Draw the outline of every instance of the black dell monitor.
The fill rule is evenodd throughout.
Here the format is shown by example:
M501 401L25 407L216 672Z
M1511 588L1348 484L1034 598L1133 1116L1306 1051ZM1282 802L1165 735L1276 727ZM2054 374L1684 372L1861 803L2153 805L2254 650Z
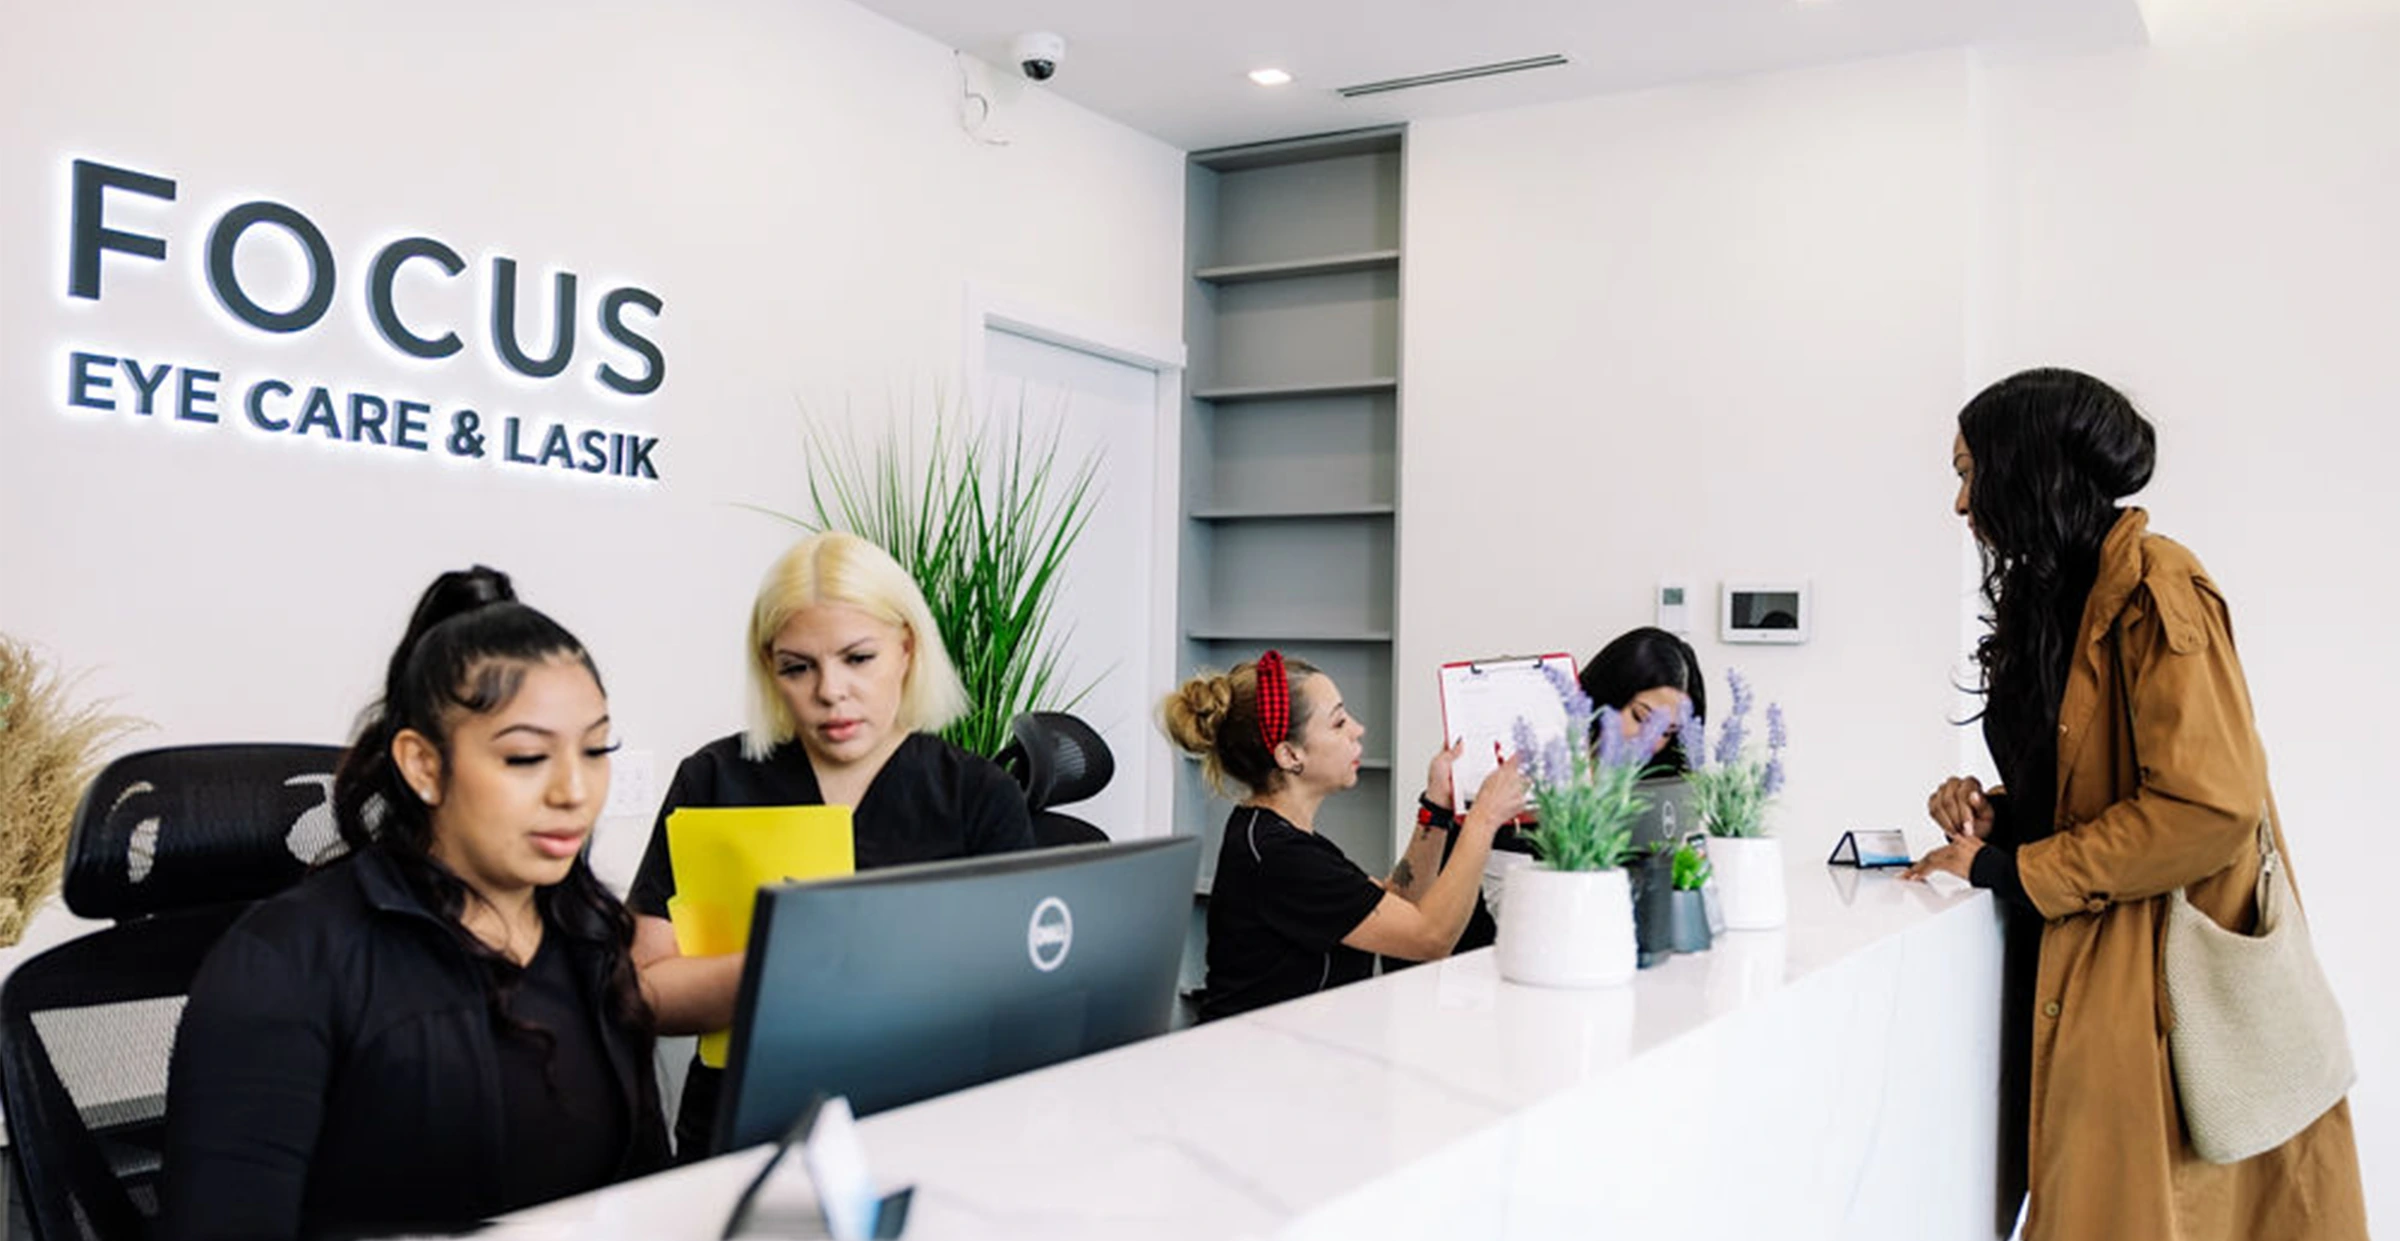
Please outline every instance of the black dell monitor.
M1193 836L1074 846L882 869L837 879L766 887L757 896L722 1088L715 1148L729 1150L780 1137L818 1096L845 1096L862 1116L1163 1033L1171 1021L1200 848Z

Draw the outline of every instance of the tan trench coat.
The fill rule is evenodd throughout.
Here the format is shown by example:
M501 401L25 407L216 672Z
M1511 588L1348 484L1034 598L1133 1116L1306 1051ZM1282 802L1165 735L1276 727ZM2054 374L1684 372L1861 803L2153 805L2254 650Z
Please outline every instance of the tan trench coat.
M2045 920L2033 1017L2028 1241L2303 1241L2366 1238L2363 1194L2346 1100L2281 1147L2235 1165L2212 1165L2194 1157L2185 1138L2168 1063L2169 1012L2159 966L2167 893L2184 886L2194 904L2224 925L2246 929L2254 923L2258 817L2271 809L2266 764L2224 602L2191 552L2147 531L2147 514L2132 508L2108 535L2061 701L2056 834L2018 850L2019 878ZM2115 661L2122 631L2123 688Z

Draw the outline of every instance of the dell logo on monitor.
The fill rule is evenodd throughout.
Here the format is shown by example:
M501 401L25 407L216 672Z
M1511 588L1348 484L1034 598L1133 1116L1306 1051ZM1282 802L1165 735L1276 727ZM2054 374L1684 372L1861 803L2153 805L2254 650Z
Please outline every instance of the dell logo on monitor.
M1036 907L1029 923L1027 941L1029 955L1034 968L1043 972L1053 971L1063 964L1071 948L1073 929L1071 913L1067 905L1058 897L1045 897Z

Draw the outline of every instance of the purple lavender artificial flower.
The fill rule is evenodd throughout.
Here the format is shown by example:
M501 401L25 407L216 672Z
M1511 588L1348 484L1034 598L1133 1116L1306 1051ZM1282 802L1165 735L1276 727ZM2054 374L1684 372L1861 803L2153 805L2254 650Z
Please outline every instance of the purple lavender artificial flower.
M1628 760L1630 744L1622 733L1620 713L1614 707L1601 707L1595 727L1598 733L1599 747L1599 764L1604 768L1612 768L1621 765Z
M1552 783L1555 778L1545 767L1543 753L1529 722L1521 716L1514 721L1512 736L1516 755L1520 758L1521 770L1529 782L1536 785Z
M1729 766L1740 760L1745 736L1744 719L1737 713L1728 719L1721 730L1714 758L1715 763L1720 766Z
M1539 665L1542 672L1551 683L1563 704L1571 726L1582 725L1593 715L1593 702L1583 691L1578 683L1553 664L1545 660Z
M1684 756L1687 766L1696 769L1707 762L1705 722L1692 710L1688 700L1680 709L1680 721L1678 725L1678 744Z
M1771 752L1780 752L1786 747L1788 739L1784 715L1779 703L1768 705L1766 715L1768 730L1768 745Z
M1784 771L1782 759L1779 751L1771 751L1771 755L1766 765L1760 787L1761 797L1771 798L1779 792L1784 782Z
M1544 749L1543 760L1545 768L1560 783L1571 782L1576 775L1567 740L1562 737L1553 739Z
M1720 766L1730 766L1740 760L1746 737L1746 718L1753 703L1753 696L1748 682L1738 671L1729 669L1728 674L1732 700L1731 709L1724 723L1715 755L1715 762Z
M1668 732L1676 725L1677 717L1663 711L1652 711L1643 721L1633 747L1634 760L1647 764L1661 747Z

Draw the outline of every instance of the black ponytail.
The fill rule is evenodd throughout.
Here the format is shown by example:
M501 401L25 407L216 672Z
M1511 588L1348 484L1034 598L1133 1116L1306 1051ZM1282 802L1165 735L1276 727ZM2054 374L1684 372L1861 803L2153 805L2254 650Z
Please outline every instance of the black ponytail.
M446 780L451 766L451 724L462 714L485 714L511 701L530 668L559 658L578 661L600 685L599 672L579 640L548 616L518 601L507 574L481 565L440 575L421 596L387 667L382 699L364 711L336 775L333 802L337 828L352 852L375 851L389 860L419 899L436 912L459 947L488 973L494 1025L551 1047L549 1032L518 1022L507 1011L523 969L467 930L463 917L469 901L479 899L459 876L434 856L432 810L401 775L392 744L404 729L430 739L441 757ZM578 854L562 882L535 891L536 906L548 930L594 945L601 953L609 1017L645 1047L654 1035L655 1019L641 992L631 954L633 917Z

